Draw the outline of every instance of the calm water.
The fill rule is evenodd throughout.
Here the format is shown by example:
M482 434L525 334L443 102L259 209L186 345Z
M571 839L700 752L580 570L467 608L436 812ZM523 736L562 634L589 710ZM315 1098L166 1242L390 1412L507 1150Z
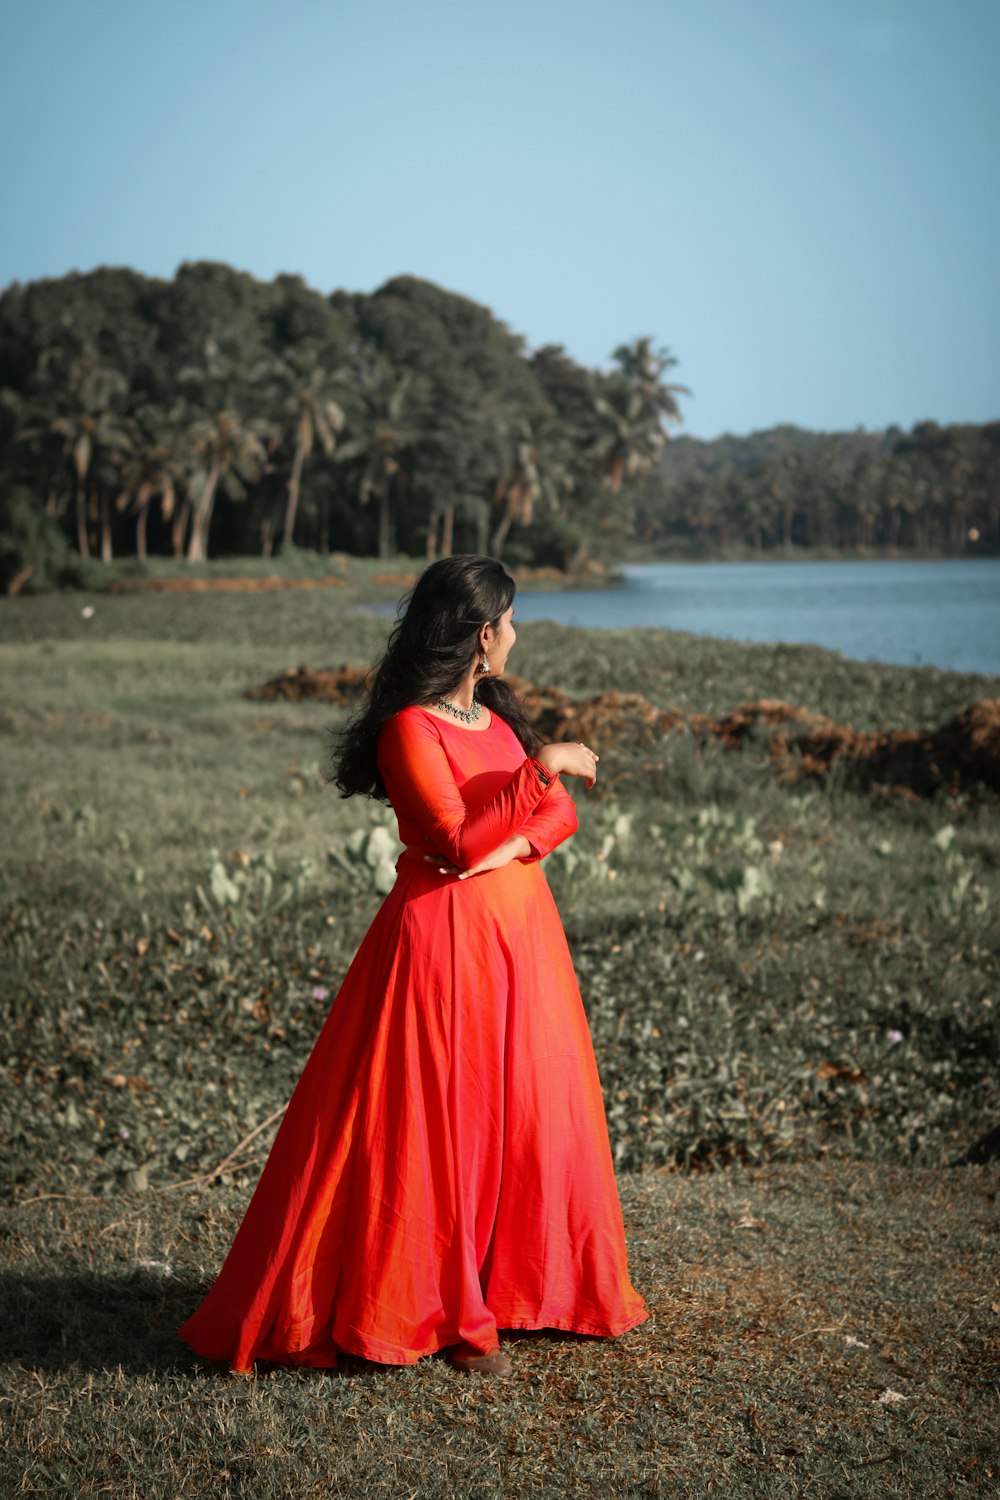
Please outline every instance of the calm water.
M519 593L514 613L522 621L546 619L568 624L605 628L652 626L744 641L815 643L858 659L1000 674L1000 558L927 562L893 561L839 562L665 563L628 566L624 585L616 589Z

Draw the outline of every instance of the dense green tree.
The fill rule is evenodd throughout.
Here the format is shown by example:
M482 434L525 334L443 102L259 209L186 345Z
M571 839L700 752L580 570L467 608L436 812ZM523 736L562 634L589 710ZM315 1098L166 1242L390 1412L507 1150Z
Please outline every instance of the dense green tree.
M606 370L584 369L556 345L533 352L487 308L416 277L395 277L372 294L337 292L327 298L289 274L266 283L219 263L186 263L169 282L112 267L0 291L0 477L22 513L27 495L85 556L99 522L101 556L132 540L123 518L134 519L136 552L165 548L195 560L212 550L270 549L276 533L322 549L440 552L494 549L512 564L549 561L572 567L611 562L631 540L698 552L744 546L762 554L799 547L996 552L1000 547L1000 423L953 425L919 422L911 431L811 433L787 424L743 437L726 435L709 443L669 434L680 418L674 356L645 337L617 347ZM19 521L10 534L35 535Z
M1000 425L942 427L921 422L908 434L893 428L884 433L812 433L785 426L739 438L728 436L709 443L678 437L664 451L642 489L637 534L660 545L669 537L704 541L705 534L690 518L704 503L705 486L723 495L729 489L727 540L765 550L793 545L831 549L887 547L960 553L972 547L996 551L1000 546L996 457L1000 441ZM728 475L740 475L737 495Z
M72 577L74 558L58 521L38 505L30 487L11 480L8 475L0 473L0 593L17 594L24 590L42 590L56 586Z
M419 402L425 414L408 460L409 494L423 499L420 511L411 515L411 532L422 532L426 547L452 550L456 523L461 523L467 545L484 546L492 500L497 484L508 478L509 434L521 419L530 422L541 410L542 396L525 355L525 344L486 308L415 277L396 277L355 308L362 347L375 347L397 371L409 371L419 378ZM435 542L440 521L440 543Z
M319 363L332 371L346 365L354 338L354 319L335 305L336 299L327 297L309 287L300 275L281 274L270 284L264 318L264 337L267 348L280 358L288 351L307 345L316 350Z
M255 372L273 351L268 339L273 298L269 286L220 262L183 263L169 287L161 311L160 343L170 369L176 371L204 365L206 347L224 352L233 369L233 385L240 384L239 372Z

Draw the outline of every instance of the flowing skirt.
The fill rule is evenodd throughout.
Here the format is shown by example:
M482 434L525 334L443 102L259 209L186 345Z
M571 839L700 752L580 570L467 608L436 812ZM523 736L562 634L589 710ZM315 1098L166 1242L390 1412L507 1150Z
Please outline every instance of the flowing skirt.
M355 956L291 1098L251 1202L215 1284L179 1333L195 1352L248 1372L257 1359L332 1368L340 1351L383 1363L406 1364L462 1340L484 1351L497 1347L497 1328L553 1328L595 1335L618 1335L648 1317L629 1279L623 1227L593 1046L558 911L539 864L517 862L461 882L411 854L402 855L397 879Z

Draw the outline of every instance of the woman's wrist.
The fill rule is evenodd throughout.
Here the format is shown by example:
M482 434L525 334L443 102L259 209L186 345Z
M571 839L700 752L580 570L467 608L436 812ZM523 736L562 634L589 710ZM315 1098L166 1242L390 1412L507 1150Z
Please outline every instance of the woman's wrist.
M536 764L541 766L550 776L557 775L560 768L557 763L560 747L557 743L551 742L543 744L532 758Z
M547 788L558 775L557 771L543 761L537 756L528 757L539 779Z

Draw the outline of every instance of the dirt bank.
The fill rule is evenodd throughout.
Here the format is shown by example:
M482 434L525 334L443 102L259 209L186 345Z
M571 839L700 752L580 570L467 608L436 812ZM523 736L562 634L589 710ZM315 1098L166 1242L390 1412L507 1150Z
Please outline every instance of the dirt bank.
M822 780L837 768L852 786L893 791L917 801L943 789L953 795L976 783L1000 792L1000 699L980 699L934 730L891 729L861 731L785 701L768 699L742 703L720 718L656 707L640 694L612 691L577 700L561 690L508 677L546 740L584 740L600 753L615 748L651 747L673 732L691 733L700 746L710 739L738 751L752 734L764 733L772 765L782 781ZM259 687L248 689L243 696L263 701L315 699L341 705L356 701L364 691L367 671L346 665L336 669L293 668Z

